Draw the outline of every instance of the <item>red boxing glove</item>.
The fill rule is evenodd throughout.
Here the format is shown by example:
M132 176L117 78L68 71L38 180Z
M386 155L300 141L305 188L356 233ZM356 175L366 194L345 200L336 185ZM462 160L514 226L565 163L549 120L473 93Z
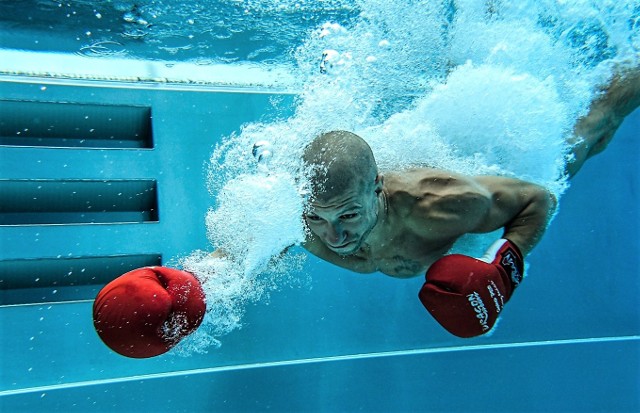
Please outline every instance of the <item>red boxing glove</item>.
M456 336L465 338L477 336L488 332L495 324L500 312L523 277L523 257L517 246L506 239L500 239L493 244L481 260L458 254L445 256L434 263L426 273L426 281L419 293L420 300L432 316L448 331Z
M94 326L99 336L106 345L119 354L134 358L147 358L166 353L182 339L197 329L202 321L206 310L205 295L200 283L193 275L187 272L164 267L146 267L131 271L117 278L105 286L97 295L93 308Z

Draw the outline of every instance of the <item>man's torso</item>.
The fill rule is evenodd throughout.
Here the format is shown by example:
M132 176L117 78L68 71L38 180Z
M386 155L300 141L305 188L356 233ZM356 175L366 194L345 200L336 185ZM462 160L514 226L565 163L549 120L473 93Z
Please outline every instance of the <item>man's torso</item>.
M376 236L369 237L356 253L345 256L341 256L330 250L319 240L312 236L304 245L309 251L323 259L341 267L360 273L370 273L378 271L393 277L405 278L423 274L437 260L449 251L455 241L468 230L470 225L465 222L475 219L476 211L483 208L468 194L473 194L476 189L464 178L443 171L423 168L385 176L384 192L387 198L388 209L382 228L376 231Z

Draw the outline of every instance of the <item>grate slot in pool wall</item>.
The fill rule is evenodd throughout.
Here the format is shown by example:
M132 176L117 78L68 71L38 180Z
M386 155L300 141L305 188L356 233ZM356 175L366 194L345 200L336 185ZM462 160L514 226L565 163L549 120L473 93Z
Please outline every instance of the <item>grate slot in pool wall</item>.
M0 100L0 145L27 147L92 148L116 148L120 149L137 148L153 148L151 120L151 107L137 106L84 104L63 102L47 102Z
M0 260L0 305L11 305L93 299L98 291L102 286L126 272L139 267L161 265L162 261L161 254L138 254L136 255L122 255L64 258L51 258Z
M113 223L127 223L158 222L158 212L157 184L155 180L38 180L17 179L13 180L0 180L0 225L36 225L59 224Z

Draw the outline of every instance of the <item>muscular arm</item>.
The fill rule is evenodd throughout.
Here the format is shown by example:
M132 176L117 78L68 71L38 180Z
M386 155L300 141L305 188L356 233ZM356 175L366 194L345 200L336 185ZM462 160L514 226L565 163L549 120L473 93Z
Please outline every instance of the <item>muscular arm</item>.
M450 174L424 179L422 198L418 205L422 213L413 214L417 221L411 225L421 229L422 234L433 239L446 239L457 238L466 233L487 233L504 227L503 237L509 239L519 247L524 255L528 254L539 241L545 231L550 217L555 208L555 198L542 187L520 180L491 176L467 177Z
M554 196L542 187L526 182L514 179L495 177L476 177L475 180L491 194L491 201L489 210L474 232L487 232L504 227L503 238L507 238L518 246L524 255L529 254L541 238L545 231L550 218L556 207L556 201Z
M577 121L574 127L573 136L567 141L574 146L572 150L574 157L566 166L566 171L571 178L578 172L587 159L603 151L609 143L627 115L637 109L640 105L640 66L633 68L623 69L612 78L609 84L603 87L602 94L591 104L588 114Z

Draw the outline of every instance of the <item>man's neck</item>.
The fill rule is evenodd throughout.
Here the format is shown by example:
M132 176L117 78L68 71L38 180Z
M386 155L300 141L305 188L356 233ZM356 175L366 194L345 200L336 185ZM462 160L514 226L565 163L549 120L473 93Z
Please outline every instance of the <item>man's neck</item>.
M385 229L388 218L388 200L386 192L383 189L378 196L377 201L378 201L377 206L378 208L376 216L376 220L369 232L365 237L364 241L358 251L353 255L358 255L362 254L367 255L370 251L372 246L377 246L387 238Z

